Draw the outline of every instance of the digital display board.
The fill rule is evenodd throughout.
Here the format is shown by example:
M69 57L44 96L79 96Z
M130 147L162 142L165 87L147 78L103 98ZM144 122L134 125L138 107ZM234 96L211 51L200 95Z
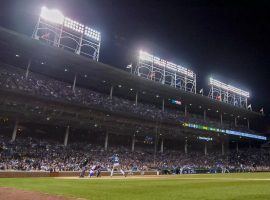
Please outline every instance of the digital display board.
M178 100L172 99L171 102L172 104L181 105L182 105L182 102Z
M210 131L221 133L223 133L229 135L233 135L243 137L262 140L266 140L268 139L264 136L256 135L248 133L246 133L238 131L230 130L226 129L222 129L218 128L210 127L202 125L190 123L183 123L182 125L185 127L187 127L201 130Z
M205 137L203 137L199 136L198 139L201 140L209 141L213 141L213 138Z

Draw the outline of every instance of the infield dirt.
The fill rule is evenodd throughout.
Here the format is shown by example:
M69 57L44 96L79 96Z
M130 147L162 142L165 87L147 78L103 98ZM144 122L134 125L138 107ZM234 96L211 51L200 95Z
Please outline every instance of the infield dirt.
M84 200L80 198L71 198L57 195L53 195L45 193L31 191L21 190L13 188L0 187L0 200Z

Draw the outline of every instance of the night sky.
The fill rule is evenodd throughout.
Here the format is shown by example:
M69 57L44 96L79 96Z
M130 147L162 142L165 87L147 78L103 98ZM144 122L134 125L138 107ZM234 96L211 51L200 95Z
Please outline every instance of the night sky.
M205 92L209 90L207 82L210 75L220 80L242 88L251 92L251 102L254 110L258 110L263 106L266 113L270 112L270 94L269 90L270 82L270 4L265 1L226 1L204 1L200 0L178 1L162 1L146 0L142 1L116 0L105 1L101 0L30 0L3 0L0 6L0 25L25 34L31 35L40 12L40 8L44 5L50 8L56 8L60 10L67 16L92 27L101 32L102 36L101 54L100 61L124 69L126 65L133 61L140 48L160 57L192 69L197 74L198 84L197 90L203 87Z

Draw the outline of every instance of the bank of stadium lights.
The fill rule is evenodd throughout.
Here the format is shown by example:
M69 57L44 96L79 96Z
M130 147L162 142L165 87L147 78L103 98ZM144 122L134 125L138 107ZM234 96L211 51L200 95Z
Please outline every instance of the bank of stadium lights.
M65 18L64 22L64 26L73 30L82 34L84 34L84 35L97 41L100 41L101 37L99 32L87 26L85 26L82 24L76 21L69 18Z
M75 31L83 34L86 36L98 41L101 39L100 32L97 31L76 21L64 16L59 10L53 9L49 9L45 7L42 7L40 17L45 20L50 21L48 22L55 23L61 25L63 24L66 27L71 29Z
M66 17L64 20L64 26L71 29L75 31L83 34L84 32L84 25L79 23L79 22L76 21Z
M189 92L196 93L196 74L192 71L186 68L153 55L140 49L138 53L138 62L134 69L130 72L140 77L148 79L172 87Z
M165 67L173 71L175 71L181 73L190 77L194 77L195 76L194 72L186 68L181 66L165 60L150 54L144 51L140 50L139 54L139 58L142 60L150 62L156 64L160 66Z
M42 7L39 20L34 32L32 36L36 39L42 39L48 41L52 44L59 47L63 47L70 50L73 50L75 53L92 57L93 59L98 61L99 55L101 36L100 32L97 31L74 20L64 16L62 12L56 9L49 9L46 7ZM67 40L68 38L72 40L77 43L77 47L72 46ZM62 40L63 37L66 40Z
M100 32L97 31L86 26L85 29L84 34L89 37L95 40L100 41L101 40L101 36Z
M210 85L213 85L222 89L232 92L245 97L249 98L250 96L249 92L245 91L235 87L221 82L217 80L212 78L211 76L209 80L210 81Z
M97 31L87 26L85 26L82 24L76 21L69 18L65 18L64 22L64 26L73 30L82 34L84 34L84 35L97 41L100 41L101 37L100 32Z
M248 102L248 98L250 97L250 93L234 86L227 84L226 84L211 77L210 76L209 81L211 88L209 93L209 97L216 100L222 101L222 102L231 104L235 106L244 108L249 109Z

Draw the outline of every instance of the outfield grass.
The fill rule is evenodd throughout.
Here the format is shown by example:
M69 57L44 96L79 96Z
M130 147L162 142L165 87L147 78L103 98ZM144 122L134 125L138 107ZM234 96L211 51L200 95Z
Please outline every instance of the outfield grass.
M74 179L36 178L20 178L0 179L0 187L12 187L22 189L44 192L54 194L58 194L66 196L79 197L94 200L108 199L113 200L135 200L139 199L186 200L270 200L270 173L252 173L248 174L228 174L198 175L183 175L166 177L159 179L130 179L126 178L120 179L101 179L97 180L91 179Z

